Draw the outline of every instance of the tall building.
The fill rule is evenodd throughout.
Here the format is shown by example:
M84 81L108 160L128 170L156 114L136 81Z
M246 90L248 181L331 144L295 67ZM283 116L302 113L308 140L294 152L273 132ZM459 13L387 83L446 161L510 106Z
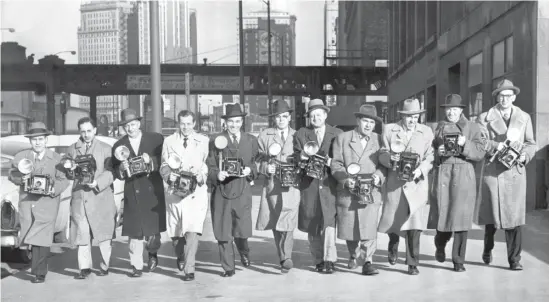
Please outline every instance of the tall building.
M190 37L190 46L192 50L192 59L191 63L196 64L198 63L197 42L198 42L197 35L197 14L195 9L190 9L189 12L190 12L189 19L189 25L190 31L189 29Z
M513 81L521 90L514 104L531 115L538 150L545 150L549 142L549 109L548 92L549 69L540 67L549 63L549 38L547 13L549 9L549 3L544 1L479 1L475 2L461 1L396 1L388 3L390 11L389 84L389 115L392 121L398 119L397 111L406 98L416 97L426 105L428 122L435 122L444 118L444 112L438 107L448 93L459 93L467 105L463 113L471 119L494 106L496 102L491 93L499 81L505 78ZM527 166L527 209L548 208L549 167L547 166L548 154L544 151L538 153L532 163Z
M336 60L338 42L337 44L337 38L338 27L339 1L337 0L325 0L324 7L324 60L323 64L327 66L333 66L337 65L337 58ZM326 104L329 106L333 106L337 104L337 96L333 95L326 95Z
M79 64L127 64L129 59L128 48L128 15L131 13L133 6L130 1L91 1L82 3L80 8L81 16L81 21L78 31L78 58ZM97 98L97 117L107 116L109 123L117 123L119 117L118 113L122 104L126 102L126 96L101 96ZM81 97L80 102L80 107L89 110L90 105L88 97Z

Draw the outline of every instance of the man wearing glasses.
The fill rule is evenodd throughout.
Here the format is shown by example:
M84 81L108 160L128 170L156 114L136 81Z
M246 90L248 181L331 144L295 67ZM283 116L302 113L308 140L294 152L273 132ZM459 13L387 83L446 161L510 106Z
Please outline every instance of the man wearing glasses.
M524 269L520 263L522 246L522 227L525 223L525 217L527 180L525 166L534 158L536 151L536 147L530 115L512 104L521 90L510 81L504 78L492 93L497 99L497 104L489 110L479 116L478 121L486 127L487 135L486 151L489 156L496 152L503 150L508 144L520 152L517 165L508 168L501 162L495 160L485 166L482 181L482 197L479 203L479 210L478 225L485 225L484 250L482 256L484 262L489 265L492 260L492 250L494 246L494 236L497 229L505 229L508 259L511 271ZM511 131L518 133L517 137L513 138L507 136Z
M291 115L292 111L286 101L282 100L277 100L274 104L274 110L272 115L275 119L275 123L276 127L266 129L260 133L258 138L259 152L261 154L260 165L260 173L265 174L267 178L262 192L258 216L256 225L256 229L261 231L268 230L272 230L280 262L282 272L286 273L294 266L291 257L293 246L293 232L297 225L298 212L299 208L299 191L296 187L290 186L288 187L282 186L282 176L277 168L277 164L293 164L293 139L296 131L290 127ZM280 152L276 155L269 154L269 150L277 143L280 147Z
M117 178L125 181L124 192L124 214L122 236L129 236L130 262L133 270L129 277L141 277L143 265L143 249L145 240L147 250L149 254L148 267L149 271L153 271L158 265L157 251L160 247L160 233L166 231L166 210L163 181L159 172L164 138L160 133L141 132L141 119L133 109L123 109L120 122L127 134L114 144L112 151L112 160L114 173ZM128 160L121 161L116 157L117 149L122 146L129 148L129 159L142 156L145 164L149 166L148 173L128 176L129 166Z

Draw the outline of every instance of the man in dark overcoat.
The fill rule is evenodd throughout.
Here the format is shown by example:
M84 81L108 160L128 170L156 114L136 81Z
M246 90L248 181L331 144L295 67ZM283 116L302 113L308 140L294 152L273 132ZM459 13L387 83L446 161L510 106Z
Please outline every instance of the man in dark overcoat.
M477 195L477 188L474 164L483 159L485 153L484 148L485 140L482 136L481 127L478 123L468 121L462 113L465 107L459 94L451 94L446 97L445 103L440 105L445 110L446 120L439 122L435 131L434 147L437 151L435 160L438 164L434 172L434 180L431 189L436 197L436 202L431 208L432 213L428 228L436 228L435 244L436 248L435 259L441 263L445 261L445 248L453 233L454 237L452 253L452 259L455 272L465 272L464 264L468 231L472 228L473 217ZM450 133L460 133L456 144L460 146L460 154L456 156L445 156L444 135Z
M218 243L221 265L224 270L223 277L232 277L235 273L235 255L233 243L234 242L241 257L242 264L247 268L250 264L249 255L248 238L252 236L252 220L251 216L252 204L252 196L251 187L258 174L255 162L258 152L258 145L257 138L250 134L241 132L244 117L247 113L243 113L239 104L227 104L226 113L222 118L226 120L227 130L215 135L211 138L207 163L209 172L208 176L211 187L211 207L212 223L215 237ZM220 170L220 160L231 158L241 159L242 165L241 176L229 176L227 171ZM229 144L222 150L216 148L215 141L217 137L224 137ZM222 158L218 157L221 151Z
M328 157L328 161L325 167L322 179L318 179L303 175L300 182L301 199L298 217L298 229L308 234L308 239L315 266L317 272L333 273L337 257L335 228L336 224L336 193L337 181L331 174L330 164L333 156L332 145L337 135L344 131L324 123L331 108L324 105L322 99L314 99L309 102L307 114L311 125L299 129L294 137L294 158L306 158L303 148L305 144L311 141L317 142L319 146L317 154Z
M133 109L123 109L120 122L127 134L114 144L112 151L113 170L117 178L125 181L124 192L124 213L122 236L129 236L130 253L130 261L133 271L129 277L138 277L142 276L143 260L143 251L144 241L147 241L146 247L149 254L148 267L152 272L158 264L157 252L160 247L160 233L166 231L166 210L163 181L159 172L164 137L160 134L141 131L141 119ZM126 146L130 151L129 159L139 156L149 157L150 173L127 177L128 161L120 161L115 157L116 149L120 146Z

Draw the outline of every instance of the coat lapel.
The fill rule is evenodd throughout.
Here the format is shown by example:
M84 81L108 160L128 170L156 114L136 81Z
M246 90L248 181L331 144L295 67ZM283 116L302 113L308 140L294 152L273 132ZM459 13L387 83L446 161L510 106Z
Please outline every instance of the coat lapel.
M354 151L358 158L361 156L364 150L363 150L359 135L355 129L352 133L352 135L351 139L349 143L351 149Z
M506 133L508 129L506 124L498 110L494 109L496 108L491 108L488 112L487 117L486 115L486 120L490 126L498 135L502 135Z
M397 132L396 137L397 135L398 140L402 142L405 146L407 146L409 141L403 126L402 127L401 122L399 122L393 129L393 131Z
M525 122L523 111L518 108L519 107L513 106L513 111L511 115L509 126L509 129L514 129L519 130L519 133L521 133L525 130L523 130Z

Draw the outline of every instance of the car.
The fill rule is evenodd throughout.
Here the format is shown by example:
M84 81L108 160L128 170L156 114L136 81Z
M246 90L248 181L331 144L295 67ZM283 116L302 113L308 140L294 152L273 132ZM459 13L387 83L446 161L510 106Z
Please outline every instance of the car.
M18 234L19 224L18 217L19 187L8 180L9 171L12 167L12 161L15 155L21 151L31 148L29 139L23 135L14 135L0 138L1 164L1 188L2 232L1 243L2 249L8 248L15 249L19 249ZM55 242L67 242L69 234L68 230L70 223L70 202L71 196L72 182L61 195L61 200L55 225ZM79 135L50 135L48 138L47 147L63 156L67 151L69 147L79 139ZM113 184L115 202L118 212L123 206L124 182L116 179ZM112 137L100 136L95 138L112 146L118 140Z

